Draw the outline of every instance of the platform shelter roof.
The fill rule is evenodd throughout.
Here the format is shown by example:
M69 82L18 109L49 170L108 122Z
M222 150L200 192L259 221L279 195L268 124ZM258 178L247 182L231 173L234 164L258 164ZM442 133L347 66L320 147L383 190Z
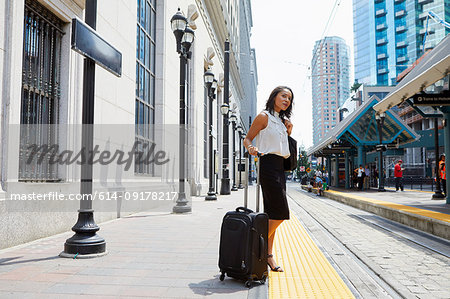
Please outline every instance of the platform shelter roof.
M317 156L323 156L341 153L346 150L352 149L361 146L368 147L369 151L379 144L379 132L376 120L376 112L373 107L381 101L378 97L372 96L369 100L364 103L338 124L323 138L321 142L311 148L307 152L308 156L312 155ZM382 140L384 145L393 145L397 146L418 140L421 137L411 128L393 111L387 111L382 129Z
M382 101L375 105L374 109L379 113L383 112L405 101L447 75L450 73L450 33L441 42L437 44L435 48L428 52L386 97Z

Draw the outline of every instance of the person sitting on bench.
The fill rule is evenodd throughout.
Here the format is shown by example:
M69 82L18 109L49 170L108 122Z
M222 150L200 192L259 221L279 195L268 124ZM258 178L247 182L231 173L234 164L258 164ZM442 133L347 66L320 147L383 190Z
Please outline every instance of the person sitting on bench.
M322 194L322 190L323 180L319 177L316 175L313 176L314 182L314 187L317 187L318 191L317 195L318 194L320 197Z

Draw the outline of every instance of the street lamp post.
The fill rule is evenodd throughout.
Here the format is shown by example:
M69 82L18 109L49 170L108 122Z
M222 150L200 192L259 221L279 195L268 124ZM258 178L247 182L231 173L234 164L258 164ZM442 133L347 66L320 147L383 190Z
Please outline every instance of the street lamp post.
M204 200L217 200L217 198L214 190L213 181L214 172L213 163L213 137L212 133L213 127L213 116L212 112L213 106L214 94L217 87L217 81L214 77L214 74L208 69L204 74L204 81L207 88L207 96L209 100L209 190Z
M224 77L223 100L223 104L221 107L221 112L223 116L223 149L222 153L223 159L222 164L222 173L221 186L220 195L230 195L230 185L228 165L229 161L229 151L228 147L229 131L228 122L229 100L229 66L230 48L230 44L227 39L224 44Z
M64 257L81 256L98 256L106 254L106 241L100 236L95 233L100 229L94 220L94 212L92 204L92 197L87 196L87 200L82 200L78 212L78 218L77 223L71 228L75 233L71 238L67 239L64 245L64 251L60 255ZM88 152L93 152L93 141L94 107L95 85L95 61L90 58L85 58L84 63L83 88L82 135L82 147ZM81 166L81 174L80 193L84 195L92 195L93 183L93 164L86 160ZM96 30L97 12L97 0L86 0L85 21L92 29Z
M220 109L221 113L224 117L227 116L227 118L228 118L229 106L229 104L227 103L225 103L221 105Z
M236 155L235 142L235 138L236 124L237 118L234 112L233 112L230 117L230 121L232 124L232 142L233 158L232 163L233 167L231 168L233 172L232 178L233 182L232 186L231 191L237 191L238 189L236 185L236 178L235 174L236 174L235 168L236 162Z
M379 192L383 192L385 191L384 187L384 183L383 162L383 158L382 137L382 130L384 123L385 117L385 113L381 113L376 115L376 119L379 135L379 140L380 146L378 150L379 150L379 183L378 190Z
M179 152L180 157L179 162L179 190L176 204L173 208L173 213L183 213L191 211L191 207L188 203L185 192L185 157L186 111L185 103L186 83L186 73L187 63L191 56L190 48L194 40L194 32L188 25L186 17L181 12L179 8L177 12L171 19L171 27L176 39L177 45L177 51L180 56L180 84L179 88L180 106L180 114L179 116L180 122Z
M238 166L239 178L239 182L238 189L242 189L245 187L242 185L241 174L241 169L240 169L242 154L241 156L242 150L242 141L243 135L242 137L243 132L243 128L239 125L237 129L239 138L239 159Z

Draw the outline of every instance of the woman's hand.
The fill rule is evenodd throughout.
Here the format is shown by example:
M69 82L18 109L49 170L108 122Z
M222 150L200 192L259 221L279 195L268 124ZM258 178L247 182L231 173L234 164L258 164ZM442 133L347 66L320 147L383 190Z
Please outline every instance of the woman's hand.
M292 131L293 125L289 120L285 119L284 122L284 124L286 127L288 135L290 136Z
M248 149L249 154L255 156L258 154L258 148L252 145L249 145L247 149Z

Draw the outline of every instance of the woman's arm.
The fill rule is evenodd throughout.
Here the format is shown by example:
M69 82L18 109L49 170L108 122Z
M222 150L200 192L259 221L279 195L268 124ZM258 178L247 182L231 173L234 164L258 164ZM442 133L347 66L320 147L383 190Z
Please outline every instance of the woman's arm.
M257 155L258 151L258 148L254 147L252 144L252 142L255 137L259 132L267 127L268 121L268 116L263 113L259 113L261 114L257 115L250 128L243 142L245 147L249 152L252 155Z

